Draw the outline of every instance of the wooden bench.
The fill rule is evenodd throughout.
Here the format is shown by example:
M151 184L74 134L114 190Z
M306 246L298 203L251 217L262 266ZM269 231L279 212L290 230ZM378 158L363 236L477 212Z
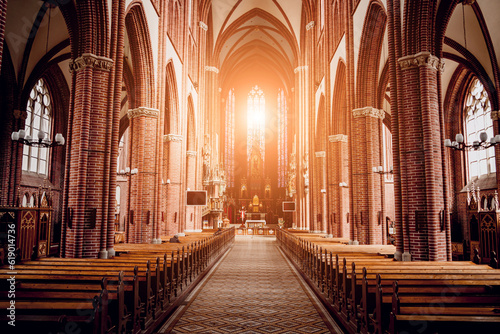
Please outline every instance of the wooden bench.
M389 327L389 333L416 333L424 331L441 332L464 332L493 333L500 328L500 292L479 293L475 291L461 291L457 294L450 296L444 296L427 292L420 292L406 293L399 291L398 281L393 281L393 296L382 296L382 303L380 310L382 319L389 318L389 324L381 327Z
M191 243L179 249L179 243L169 254L144 251L137 252L129 251L121 256L106 260L92 259L70 259L48 258L16 265L16 302L19 306L16 310L16 323L25 328L44 328L48 331L65 331L63 327L76 325L81 327L85 333L124 332L138 333L143 330L148 330L172 309L172 305L180 293L208 264L213 257L229 246L234 236L234 229L219 236ZM0 286L7 283L8 269L0 269ZM1 305L6 306L10 303L7 294L1 293L0 298ZM79 313L84 312L93 316L79 317ZM141 246L134 246L139 251Z
M280 232L278 238L281 246L297 264L304 273L317 288L317 293L322 295L330 310L334 312L348 331L354 333L374 333L410 331L414 329L411 325L416 321L426 321L433 330L454 327L460 329L464 323L469 324L483 321L483 329L499 328L497 311L500 300L500 271L484 265L480 266L469 262L397 262L388 258L386 254L379 254L376 247L341 246L319 245L292 235ZM437 312L429 312L431 300L445 306ZM399 308L393 308L394 296L398 297ZM362 268L362 274L356 272L356 268ZM397 282L397 288L394 292L394 282ZM467 303L474 306L468 308ZM351 247L347 252L345 247Z
M125 328L123 323L126 319L123 309L114 306L125 303L124 295L123 272L118 277L118 284L111 293L107 290L108 286L107 278L102 278L100 284L93 283L89 285L84 285L84 291L71 289L66 285L50 282L51 289L47 290L46 283L43 290L37 289L27 289L16 286L15 297L15 319L16 329L23 332L28 331L43 332L55 328L61 331L66 331L77 327L83 332L102 333L108 330L108 321L111 317L117 325ZM0 307L5 310L11 302L7 299L7 293L1 292L0 297ZM8 314L1 314L0 322L6 324L9 319ZM108 313L109 306L116 308L117 312Z

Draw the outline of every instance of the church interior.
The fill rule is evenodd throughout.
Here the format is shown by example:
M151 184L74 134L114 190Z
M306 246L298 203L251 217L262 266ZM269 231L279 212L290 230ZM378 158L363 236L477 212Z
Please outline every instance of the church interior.
M485 0L0 0L0 209L0 262L2 325L12 329L73 333L384 333L439 333L479 330L494 332L500 327L500 207L498 198L500 159L500 51L499 1ZM252 311L261 307L264 316L252 318ZM298 296L294 307L286 296ZM242 290L246 297L227 292Z

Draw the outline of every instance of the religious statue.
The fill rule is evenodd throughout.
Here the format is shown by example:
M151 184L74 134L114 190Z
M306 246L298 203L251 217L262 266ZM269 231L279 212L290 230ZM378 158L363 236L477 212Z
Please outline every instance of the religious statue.
M296 190L296 169L295 154L295 150L291 153L290 160L290 169L288 175L288 190L289 194L294 194Z
M209 134L205 134L203 152L202 150L203 158L203 181L208 181L210 178L210 157L211 153L210 146L210 136Z

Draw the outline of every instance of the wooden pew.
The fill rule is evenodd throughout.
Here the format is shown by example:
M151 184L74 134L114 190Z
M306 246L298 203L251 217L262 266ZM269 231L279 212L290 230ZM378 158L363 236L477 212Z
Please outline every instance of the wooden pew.
M323 243L319 246L307 240L297 238L296 235L287 235L281 231L276 235L280 245L317 287L317 293L323 294L327 302L331 304L332 309L342 321L347 330L352 333L382 333L386 331L411 330L408 325L415 321L424 320L432 324L433 328L443 329L452 326L459 328L464 323L488 321L485 326L498 326L497 317L490 313L500 311L497 307L500 300L500 271L466 262L439 263L435 262L397 262L387 258L387 254L376 254L376 248L352 247L350 251L346 251L344 246L330 246ZM445 307L441 314L429 314L428 310L431 300L442 302ZM467 301L476 306L485 302L493 305L472 308L463 306ZM393 306L394 293L398 296L399 308ZM416 311L423 313L418 317L407 313ZM363 268L363 275L358 275L356 267ZM395 292L393 285L395 281L399 282ZM417 300L427 300L427 303L416 303ZM457 320L464 315L466 320ZM390 324L391 311L394 315Z
M20 309L37 306L23 323L26 327L35 326L65 331L63 327L76 321L86 323L84 332L103 333L108 331L117 332L139 333L143 330L151 331L151 327L165 316L178 295L207 267L210 260L229 246L234 238L234 229L213 237L193 241L184 245L181 250L178 244L169 245L160 251L149 251L150 245L139 246L135 245L130 250L123 252L121 256L106 260L92 259L63 259L47 258L37 261L30 261L16 265L16 293L18 293ZM83 304L88 314L92 314L91 318L77 318L78 304ZM0 269L0 278L4 283L9 276L6 269ZM0 298L0 303L10 302L3 294ZM106 289L100 283L103 279L106 283ZM51 308L55 308L59 311L50 313ZM165 252L166 248L172 251Z
M398 281L393 281L393 293L390 300L382 296L381 312L388 312L386 305L390 304L389 326L389 333L397 333L401 332L416 333L425 330L436 332L442 331L492 333L500 329L500 293L480 294L463 292L452 297L426 293L399 293Z

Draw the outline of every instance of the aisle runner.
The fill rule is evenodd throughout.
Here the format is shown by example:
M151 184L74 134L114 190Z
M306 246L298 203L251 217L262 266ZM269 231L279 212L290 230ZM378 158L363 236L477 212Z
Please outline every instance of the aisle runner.
M296 274L277 248L275 238L237 236L234 246L200 289L188 298L188 307L180 310L178 315L161 329L160 333L277 333L325 333L336 332L334 322L326 315L321 316L317 311L322 309L309 292L306 293Z

